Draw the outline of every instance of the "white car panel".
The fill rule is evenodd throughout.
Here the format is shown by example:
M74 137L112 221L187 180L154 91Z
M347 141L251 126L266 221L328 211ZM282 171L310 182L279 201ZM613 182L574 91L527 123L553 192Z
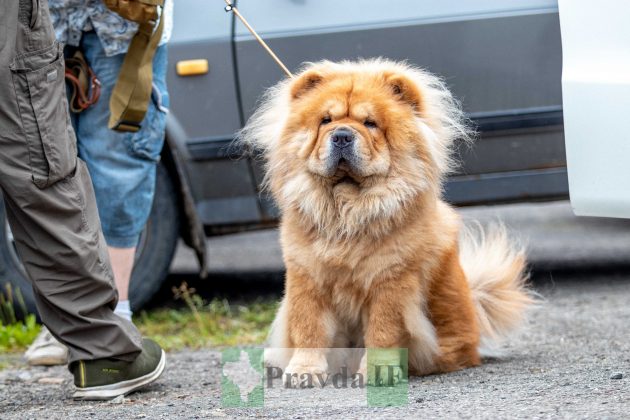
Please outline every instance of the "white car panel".
M597 2L586 0L559 0L560 21L563 51L563 72L562 77L564 124L570 195L572 206L576 215L630 218L630 23L630 0L604 0Z

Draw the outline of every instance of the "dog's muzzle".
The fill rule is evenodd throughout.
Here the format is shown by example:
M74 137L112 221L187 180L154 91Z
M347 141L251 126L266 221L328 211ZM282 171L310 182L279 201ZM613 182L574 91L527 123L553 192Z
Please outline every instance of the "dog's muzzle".
M339 127L334 130L329 137L330 145L328 158L326 160L327 173L331 176L335 174L341 163L345 162L351 171L357 171L359 168L359 164L360 162L356 148L356 133L351 129L347 127Z
M353 131L347 128L343 127L335 130L331 135L330 140L334 148L340 149L344 149L348 147L353 145L355 138Z

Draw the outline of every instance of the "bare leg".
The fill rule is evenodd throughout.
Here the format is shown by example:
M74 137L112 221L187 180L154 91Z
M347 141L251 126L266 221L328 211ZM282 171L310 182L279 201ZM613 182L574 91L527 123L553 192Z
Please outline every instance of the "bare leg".
M133 268L136 248L117 248L108 246L109 255L119 296L119 300L123 301L128 300L130 279Z

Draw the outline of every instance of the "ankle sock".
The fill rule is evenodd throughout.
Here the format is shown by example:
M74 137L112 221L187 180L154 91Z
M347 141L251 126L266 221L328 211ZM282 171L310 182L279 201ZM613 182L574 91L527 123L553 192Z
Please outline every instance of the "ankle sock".
M133 314L130 308L130 304L129 300L119 300L116 307L114 311L115 314L121 317L130 321L132 320L132 314Z

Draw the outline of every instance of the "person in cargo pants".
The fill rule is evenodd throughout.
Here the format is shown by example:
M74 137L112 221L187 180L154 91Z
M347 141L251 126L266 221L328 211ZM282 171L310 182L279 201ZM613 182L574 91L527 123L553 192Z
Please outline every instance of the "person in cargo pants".
M166 83L167 61L167 43L172 32L174 0L165 0L159 20L163 28L152 62L152 94L140 129L135 132L120 132L108 128L110 113L110 99L117 84L133 37L138 31L138 25L124 18L108 8L103 0L48 0L49 12L57 40L64 44L64 57L74 57L75 53L80 53L99 79L100 99L84 108L75 101L72 107L71 120L77 137L78 155L86 164L91 177L103 232L119 297L114 313L131 321L132 316L129 292L137 245L150 213L156 187L156 171L164 141L169 98ZM43 327L41 332L25 353L25 360L32 365L53 365L67 363L68 350Z
M64 63L62 47L56 40L49 16L47 0L0 0L0 134L0 185L18 253L32 282L38 310L43 322L54 336L69 348L69 369L73 374L76 387L74 397L81 399L107 399L128 393L157 379L165 367L165 353L155 342L143 338L132 323L113 313L118 298L104 237L101 231L91 180L84 162L77 158L76 138L70 122L64 82Z

